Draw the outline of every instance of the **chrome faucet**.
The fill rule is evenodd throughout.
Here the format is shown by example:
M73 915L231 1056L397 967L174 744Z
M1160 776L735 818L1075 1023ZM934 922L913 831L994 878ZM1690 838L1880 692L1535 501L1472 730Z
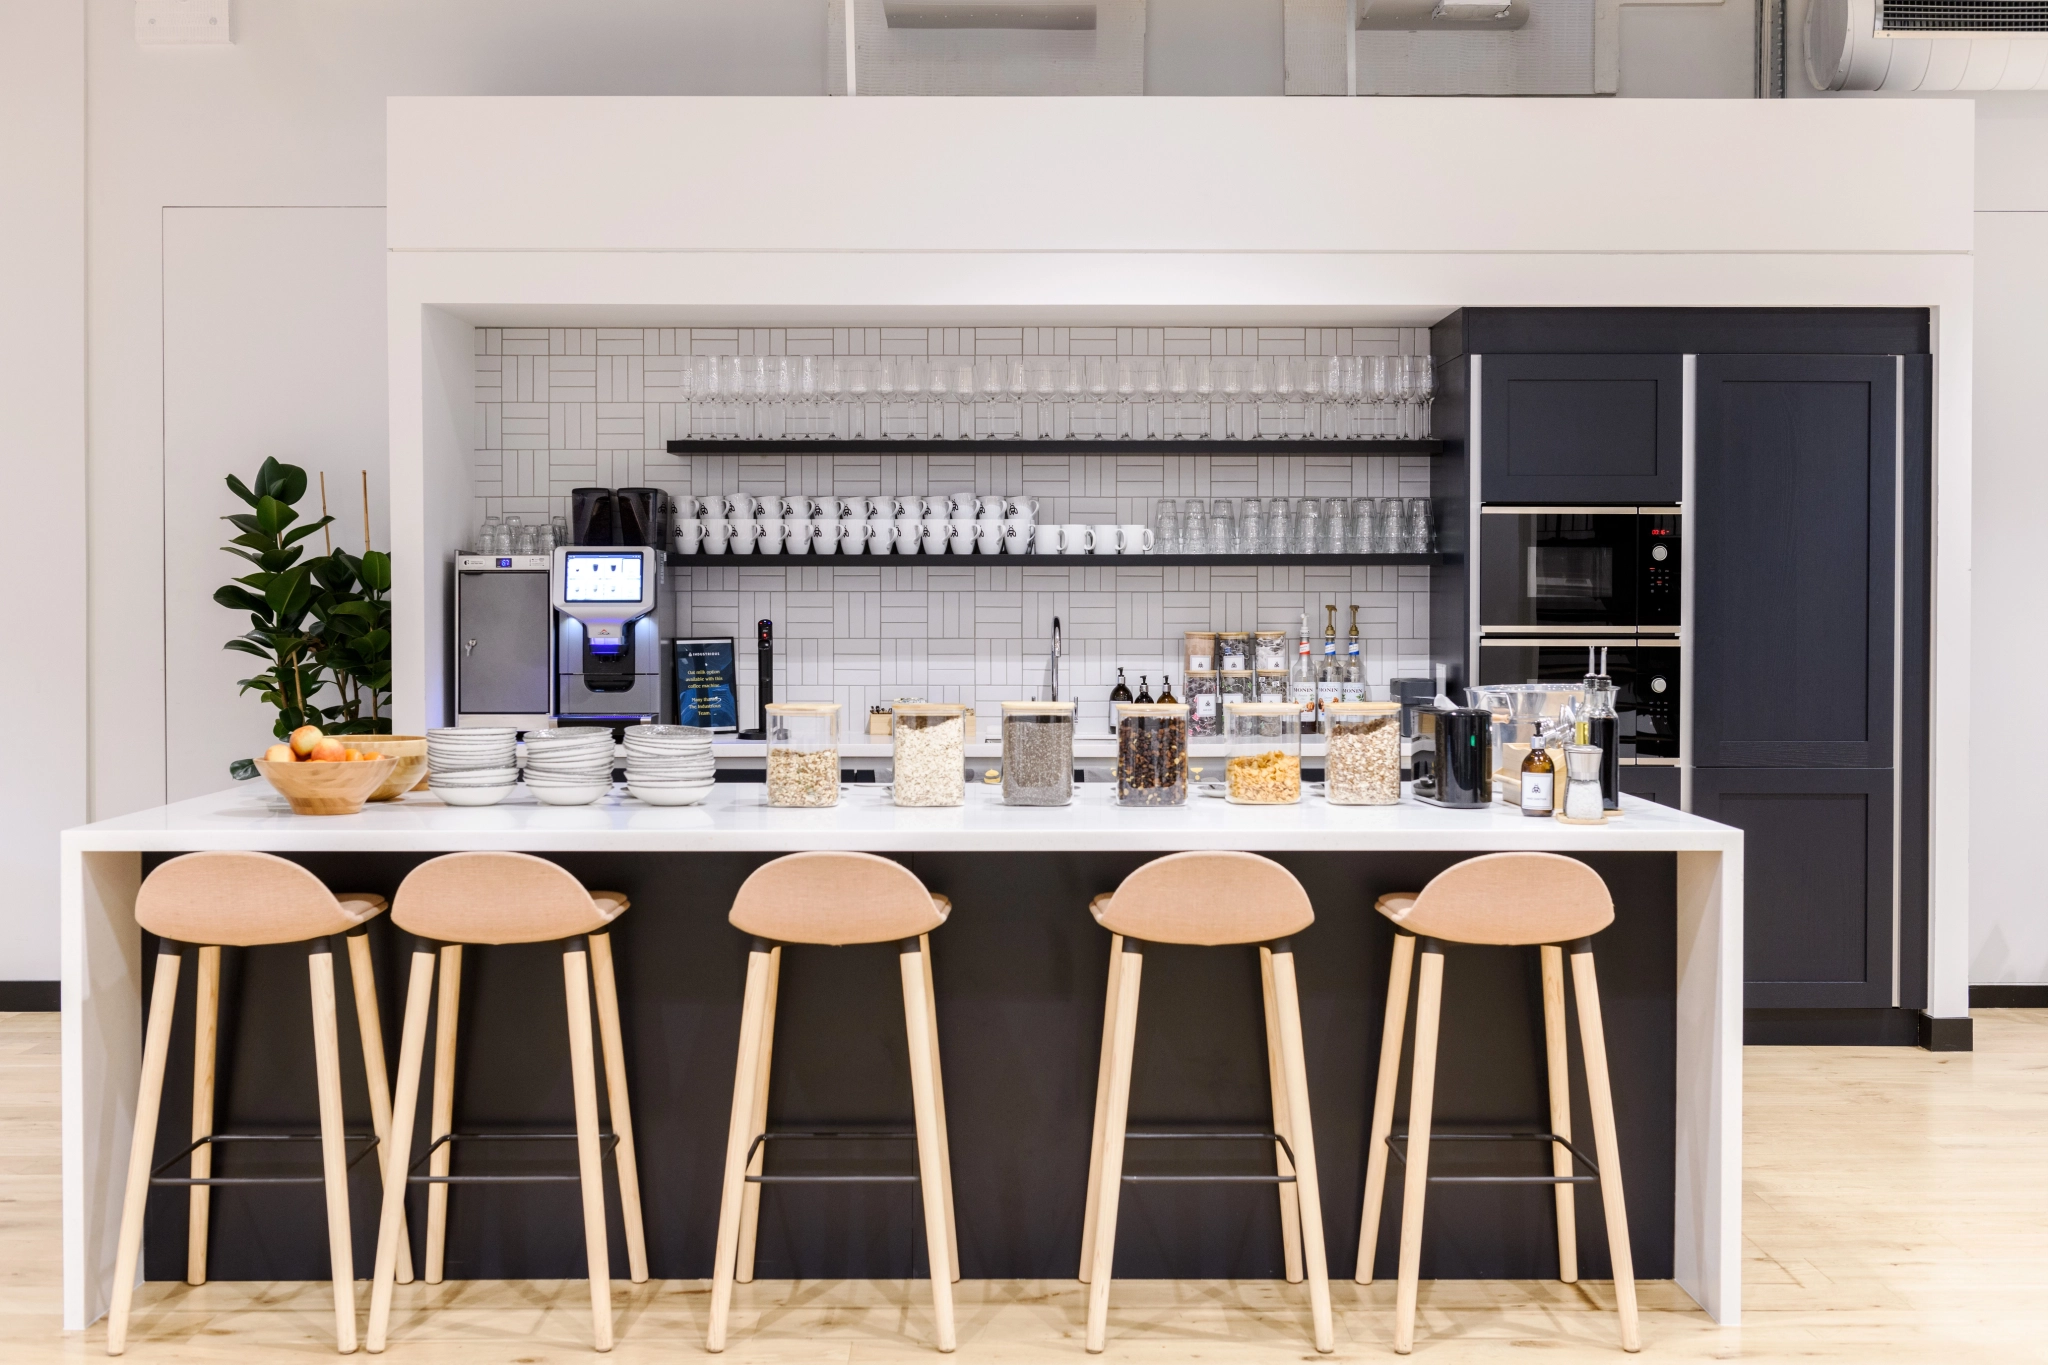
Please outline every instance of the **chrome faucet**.
M1061 622L1055 615L1052 619L1049 659L1050 701L1059 701L1058 689L1059 667L1062 651L1061 638Z

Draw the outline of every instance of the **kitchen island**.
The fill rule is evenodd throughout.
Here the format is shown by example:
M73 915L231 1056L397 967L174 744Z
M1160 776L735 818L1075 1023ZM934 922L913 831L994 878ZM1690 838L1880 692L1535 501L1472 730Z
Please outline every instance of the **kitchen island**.
M1673 1278L1721 1323L1740 1319L1741 833L1631 798L1621 819L1591 829L1525 818L1512 805L1460 812L1422 805L1247 808L1196 795L1185 808L1118 809L1109 784L1083 783L1070 807L1008 808L995 787L971 785L961 808L895 809L883 788L850 786L835 809L770 810L760 784L721 783L700 807L650 808L618 791L593 806L448 808L424 792L347 817L297 818L266 785L253 784L69 831L63 837L65 1319L79 1329L105 1311L133 1113L149 958L132 913L139 880L163 857L204 849L259 849L301 861L338 890L391 893L410 867L437 853L494 848L542 854L634 903L614 928L653 1274L670 1279L708 1274L747 943L724 919L739 882L766 858L804 849L856 849L900 858L955 909L932 943L964 1274L971 1278L1071 1278L1078 1252L1108 944L1085 905L1150 856L1225 847L1272 855L1303 880L1319 917L1296 941L1332 1274L1345 1279L1355 1253L1366 1127L1392 931L1371 903L1476 852L1534 849L1583 857L1609 882L1618 918L1596 941L1639 1276ZM784 968L771 1121L900 1123L910 1106L892 947L793 950ZM1256 970L1236 953L1161 949L1148 967L1132 1122L1261 1123L1269 1101ZM544 946L477 952L465 981L456 1125L561 1131L570 1098L557 962ZM1449 957L1438 1100L1442 1126L1526 1125L1543 1113L1541 1009L1535 953L1464 947ZM303 970L291 948L230 953L224 976L219 1127L311 1128ZM766 1196L759 1254L763 1278L922 1275L916 1202L898 1186L798 1186ZM1150 1277L1278 1277L1279 1223L1263 1186L1161 1185L1130 1194L1117 1274ZM450 1278L547 1278L581 1273L573 1186L467 1186L450 1200ZM1551 1195L1542 1187L1444 1186L1432 1197L1425 1277L1554 1277ZM287 1188L224 1195L214 1224L264 1233L215 1239L215 1278L325 1278L317 1201ZM184 1194L170 1188L152 1195L144 1264L151 1279L183 1273ZM184 1145L190 1012L173 1038L158 1159ZM396 1031L402 936L381 918L374 927L385 1028ZM831 1144L825 1158L872 1172L905 1168L902 1144ZM1159 1171L1250 1162L1242 1143L1142 1159ZM359 1274L367 1274L377 1178L364 1166L354 1189ZM1607 1274L1597 1199L1579 1200L1584 1273ZM368 1127L359 1079L347 1081L353 1127ZM1171 1056L1146 1053L1145 1035L1175 1037ZM1382 1233L1383 1273L1396 1240Z

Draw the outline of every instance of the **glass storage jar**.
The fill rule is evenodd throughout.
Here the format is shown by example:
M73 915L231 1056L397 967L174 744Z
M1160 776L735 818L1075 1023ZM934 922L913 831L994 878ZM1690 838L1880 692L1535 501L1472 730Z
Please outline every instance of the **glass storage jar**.
M1032 806L1059 806L1071 803L1073 793L1075 702L1004 701L1002 705L1002 787L1005 804Z
M1186 803L1188 787L1188 705L1180 703L1152 705L1125 704L1119 721L1117 774L1118 804L1125 806L1180 806Z
M1219 674L1219 706L1226 707L1233 703L1249 703L1254 701L1254 673L1248 670L1227 670Z
M928 703L898 704L893 710L893 801L899 807L959 806L964 802L965 707L957 704Z
M839 799L839 703L770 703L766 708L766 780L768 804L775 807L824 807L836 805Z
M1192 632L1184 632L1185 656L1183 671L1189 673L1209 673L1217 670L1216 653L1217 636L1215 632Z
M1231 804L1294 804L1301 799L1301 725L1299 708L1288 703L1235 702L1223 706L1227 750L1225 794Z
M1220 721L1219 674L1213 671L1187 673L1184 682L1185 700L1190 709L1189 729L1193 736L1210 736L1218 733Z
M1254 677L1254 700L1262 702L1286 701L1288 692L1288 672L1284 668L1277 670L1259 670Z
M1326 767L1326 795L1332 804L1393 805L1400 800L1401 748L1400 704L1394 701L1335 702L1326 707L1327 748Z
M1252 635L1246 632L1219 632L1216 637L1217 643L1217 668L1223 672L1251 671L1254 666Z
M1279 670L1284 673L1289 665L1286 631L1260 631L1254 633L1254 666L1257 671Z

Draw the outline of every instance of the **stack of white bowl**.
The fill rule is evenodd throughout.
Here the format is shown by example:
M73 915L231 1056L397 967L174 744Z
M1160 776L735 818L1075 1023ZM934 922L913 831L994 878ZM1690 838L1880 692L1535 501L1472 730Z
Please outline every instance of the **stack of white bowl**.
M627 784L632 795L648 804L671 806L692 804L703 800L714 784L715 761L712 754L710 730L694 727L663 725L637 725L624 730Z
M526 754L524 780L537 801L552 805L586 805L611 791L614 745L609 727L580 727L576 728L528 731L525 736Z
M428 730L427 738L430 789L447 804L461 806L489 806L503 799L512 790L518 775L515 752L516 731L510 728L459 727Z

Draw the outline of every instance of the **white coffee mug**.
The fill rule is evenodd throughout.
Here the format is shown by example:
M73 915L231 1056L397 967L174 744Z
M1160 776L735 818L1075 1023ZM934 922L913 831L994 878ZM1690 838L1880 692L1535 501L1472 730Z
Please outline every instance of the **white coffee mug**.
M746 555L754 553L759 546L761 535L761 523L751 519L734 520L731 549L735 555Z
M869 523L858 519L849 519L837 523L836 528L840 543L840 552L846 555L853 556L860 555L866 547Z
M923 498L916 495L896 495L891 498L889 515L894 519L901 520L907 518L911 520L921 520L923 515Z
M781 536L786 552L793 555L808 554L811 544L811 523L808 517L798 518L791 517L780 521Z
M755 522L759 553L766 555L776 555L782 553L784 546L784 523L778 518L770 517Z
M1002 522L1003 536L1003 553L1020 555L1028 553L1035 527L1034 523L1021 517L1011 517Z
M922 536L922 521L905 519L894 522L894 549L897 554L913 554L918 551Z
M956 555L972 554L975 544L976 522L968 517L957 517L948 522L951 552Z
M846 499L830 495L819 495L813 499L813 516L836 521L849 515L849 506Z
M778 500L778 514L784 519L808 520L815 512L817 505L814 499L802 494L784 494Z
M721 495L683 495L677 499L677 512L679 519L705 520L723 515L723 501Z
M813 552L820 555L831 555L837 553L839 547L840 523L830 517L820 516L812 519L807 525Z
M1119 527L1122 537L1118 553L1128 555L1150 553L1156 542L1156 533L1148 526L1140 524L1124 524Z
M975 513L975 495L970 492L957 492L945 495L944 500L946 509L945 515L949 520L972 519Z
M1063 552L1070 555L1093 553L1096 547L1096 539L1093 529L1086 525L1070 523L1062 525L1064 547Z
M703 541L705 532L705 524L703 520L695 518L680 519L676 524L676 548L679 553L686 555L697 554Z
M945 553L949 535L950 523L944 520L932 519L921 522L921 543L923 552L928 555L939 555Z
M980 521L999 521L1004 517L1007 505L1007 499L997 495L980 495L975 498L975 518Z
M1034 521L1040 506L1039 498L1021 495L1014 495L1007 500L1005 518L1018 518Z
M1058 524L1047 524L1036 527L1032 543L1033 553L1040 555L1059 555L1067 552L1066 547L1065 527Z
M867 552L872 555L884 555L889 554L894 535L894 523L880 518L863 523L866 535Z
M889 520L893 515L893 498L877 495L867 495L858 499L859 510L856 515L863 520Z
M1123 548L1123 538L1119 526L1112 524L1095 524L1090 527L1093 538L1089 553L1109 555L1121 553Z
M732 533L730 521L722 517L713 517L705 520L703 524L703 551L709 554L725 554Z
M1001 552L1003 541L1003 527L1001 521L991 520L977 520L974 524L976 535L976 547L978 552L985 555L994 555Z

